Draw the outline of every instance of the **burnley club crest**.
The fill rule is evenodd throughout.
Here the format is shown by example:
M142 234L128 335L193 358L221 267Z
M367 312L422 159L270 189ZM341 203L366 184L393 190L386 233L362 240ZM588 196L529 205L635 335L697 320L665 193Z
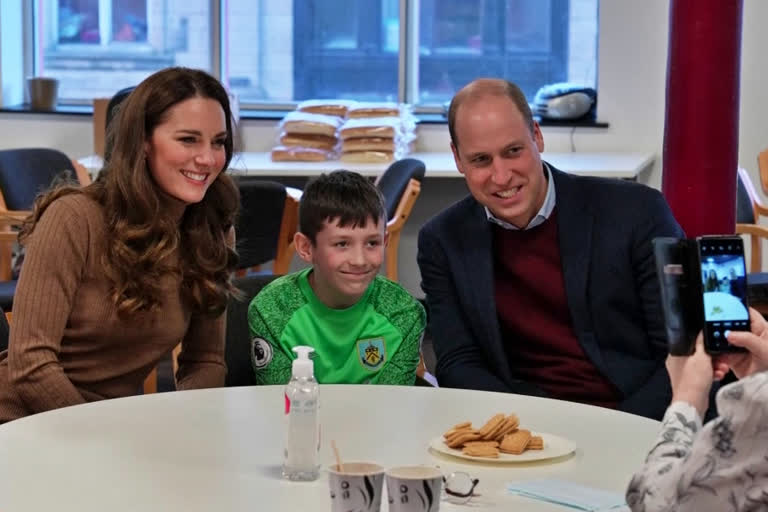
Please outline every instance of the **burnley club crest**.
M359 340L357 344L359 360L364 367L373 370L377 370L384 364L386 357L384 338L373 338L371 339Z

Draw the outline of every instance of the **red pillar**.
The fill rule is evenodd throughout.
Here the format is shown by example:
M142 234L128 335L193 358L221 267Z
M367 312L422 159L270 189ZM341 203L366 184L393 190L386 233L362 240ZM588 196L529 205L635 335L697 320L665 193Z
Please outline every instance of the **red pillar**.
M742 0L671 0L670 8L665 127L663 154L663 191L677 220L690 237L706 234L727 234L734 233L738 147L741 29L742 25Z

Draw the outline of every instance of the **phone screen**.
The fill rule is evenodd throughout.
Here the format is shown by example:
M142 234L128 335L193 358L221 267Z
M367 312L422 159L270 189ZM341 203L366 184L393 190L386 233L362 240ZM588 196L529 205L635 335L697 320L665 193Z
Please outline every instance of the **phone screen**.
M750 326L747 297L746 270L742 239L737 237L703 238L698 239L699 258L701 275L705 326L704 335L706 348L710 352L727 352L735 349L726 340L729 330L748 330Z

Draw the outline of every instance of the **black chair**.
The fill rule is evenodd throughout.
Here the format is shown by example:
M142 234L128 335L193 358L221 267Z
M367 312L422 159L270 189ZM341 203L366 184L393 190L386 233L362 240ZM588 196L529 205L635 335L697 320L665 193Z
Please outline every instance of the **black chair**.
M108 127L111 121L113 120L117 113L117 108L128 96L135 88L135 86L131 86L122 89L113 95L109 102L107 106L105 123L105 127Z
M226 343L225 357L228 370L226 380L226 386L242 386L255 384L254 371L251 362L250 352L251 348L251 339L247 317L248 307L253 297L257 295L262 288L277 277L273 274L258 274L235 279L233 284L243 292L244 297L241 301L236 298L231 299L228 305L227 314Z
M9 340L9 331L10 327L6 316L2 308L0 308L0 353L8 348Z
M406 158L392 163L388 168L376 181L376 185L384 197L388 221L387 228L389 239L385 254L386 264L386 274L389 279L397 282L398 272L398 254L399 242L403 227L409 216L421 189L421 183L425 174L425 165L422 161L411 158Z
M24 148L18 149L0 150L0 231L0 294L0 305L8 310L12 309L12 303L16 284L11 266L13 245L15 238L15 231L11 228L18 225L30 213L35 197L58 179L68 179L79 182L83 180L70 159L63 153L55 149L43 148Z
M237 248L239 256L238 270L244 271L261 265L273 260L273 274L284 274L288 272L293 254L293 238L298 226L298 200L288 194L285 186L279 183L250 176L239 176L235 178L241 197L241 210L236 226Z
M112 147L112 141L108 140L106 134L110 125L118 114L120 105L129 95L135 88L135 86L130 86L120 90L111 97L108 103L104 115L103 141L104 140L104 160L105 162L110 158Z
M410 158L405 158L392 163L382 175L376 180L376 186L380 190L384 197L388 220L392 220L395 216L398 207L411 179L414 179L421 183L425 174L425 165L421 160Z
M388 220L387 227L389 238L385 256L386 262L386 277L393 281L398 281L398 256L399 242L403 228L420 193L421 185L426 171L424 163L418 159L406 158L392 163L382 175L376 180L376 185L384 197L387 216ZM423 386L436 386L436 381L426 368L424 356L420 352L420 362L417 371L416 385Z
M47 189L55 179L68 174L75 178L72 161L65 154L55 149L43 148L6 149L0 152L0 189L2 200L0 207L10 211L19 211L30 210L36 196L43 190Z

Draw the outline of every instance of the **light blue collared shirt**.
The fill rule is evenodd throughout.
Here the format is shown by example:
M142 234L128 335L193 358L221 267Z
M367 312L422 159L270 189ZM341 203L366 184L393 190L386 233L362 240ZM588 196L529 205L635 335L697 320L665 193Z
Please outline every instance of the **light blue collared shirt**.
M541 224L549 218L555 208L556 200L556 194L552 174L547 163L542 161L545 170L547 174L548 182L546 195L542 206L538 212L523 230L529 230ZM494 216L488 208L484 206L487 217L489 221L496 224L505 229L514 230L518 230L522 229Z

